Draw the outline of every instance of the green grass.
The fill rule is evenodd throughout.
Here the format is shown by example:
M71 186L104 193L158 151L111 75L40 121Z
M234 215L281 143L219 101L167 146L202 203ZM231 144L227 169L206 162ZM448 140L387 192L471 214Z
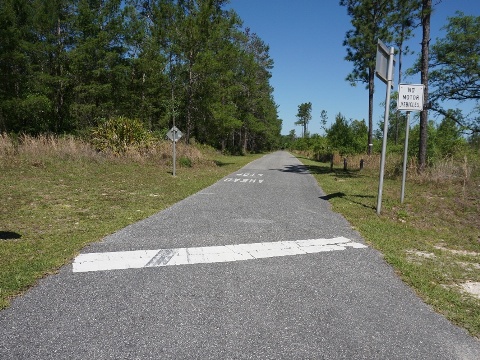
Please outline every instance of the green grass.
M380 217L376 214L379 174L377 170L371 169L343 171L343 167L330 170L330 164L320 163L304 158L300 158L309 168L326 194L334 210L344 215L349 222L357 229L370 245L380 251L388 263L392 265L399 276L414 289L423 300L454 323L467 329L473 336L480 337L480 300L462 291L459 286L468 281L480 282L480 225L479 208L480 188L478 178L474 179L467 188L462 184L448 183L442 184L425 181L407 180L405 200L401 205L400 200L401 179L385 178Z
M25 150L0 137L0 197L3 205L0 209L0 309L7 307L12 297L20 294L45 275L56 271L75 257L84 246L139 220L147 217L210 185L260 156L226 157L204 149L200 155L192 149L183 149L179 156L189 157L188 164L178 164L175 178L171 173L170 154L156 153L146 160L100 156L90 151L88 146L74 141L64 143L43 139L44 143L24 138ZM402 279L407 283L429 304L452 321L468 330L474 336L480 337L480 300L461 291L459 285L468 281L480 281L480 216L480 185L476 177L467 188L461 183L434 183L426 181L407 181L405 204L400 204L400 180L385 178L381 216L376 215L378 171L367 169L356 171L330 170L330 165L301 158L319 182L334 210L343 214L362 235L370 245L380 251Z
M171 166L161 165L154 161L140 162L117 159L77 155L69 156L54 154L11 154L0 157L0 195L3 205L0 210L0 309L8 306L10 299L32 286L39 278L54 272L73 258L84 246L132 223L156 213L206 187L258 157L254 155L238 157L221 156L210 152L211 159L207 159L199 164L183 167L179 164L174 178Z

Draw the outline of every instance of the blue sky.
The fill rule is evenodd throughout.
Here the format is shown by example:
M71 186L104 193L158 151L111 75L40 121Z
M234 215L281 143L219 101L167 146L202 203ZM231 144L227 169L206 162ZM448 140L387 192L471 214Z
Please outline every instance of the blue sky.
M327 111L329 124L339 112L348 119L368 120L368 92L362 83L353 88L345 79L353 68L351 63L344 60L346 51L342 44L346 33L351 28L350 19L346 12L346 8L339 5L339 0L230 0L229 7L233 8L244 22L244 27L248 27L262 39L270 48L270 55L275 64L272 73L271 84L274 88L274 98L278 106L279 116L283 121L282 134L287 134L294 128L297 135L301 135L301 127L294 125L299 104L307 102L312 102L312 119L309 124L310 133L324 134L320 124L320 114L323 109ZM438 4L438 0L433 0L434 10L431 20L431 37L433 42L438 37L443 37L443 32L439 29L447 23L447 17L455 15L455 11L459 10L468 15L480 16L480 0L443 0ZM384 109L380 103L385 101L386 86L377 78L375 84L376 88L374 100L375 105L373 117L374 127L383 119ZM409 46L416 52L420 52L421 28L410 42ZM417 54L404 57L403 69L410 67L417 57ZM404 83L420 84L420 75L404 79ZM395 74L394 90L398 89L397 78L398 74Z

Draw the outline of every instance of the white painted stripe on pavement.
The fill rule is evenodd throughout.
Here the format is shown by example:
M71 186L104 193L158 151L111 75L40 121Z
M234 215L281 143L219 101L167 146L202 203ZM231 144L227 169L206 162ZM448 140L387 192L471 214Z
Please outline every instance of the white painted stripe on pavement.
M338 237L330 239L312 239L292 241L269 242L218 246L184 248L151 250L144 250L98 253L88 253L77 256L73 263L73 272L81 272L102 271L122 269L166 266L175 265L186 265L207 263L231 262L266 258L298 255L332 251L344 250L348 247L357 249L366 248L366 246L344 237Z

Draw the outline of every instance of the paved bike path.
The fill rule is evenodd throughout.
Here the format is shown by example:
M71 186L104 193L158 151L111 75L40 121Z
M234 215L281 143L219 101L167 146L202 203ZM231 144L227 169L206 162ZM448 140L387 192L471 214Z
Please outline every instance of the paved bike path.
M58 273L44 279L0 314L0 359L363 359L480 359L480 343L423 304L413 292L400 281L378 252L368 247L341 215L332 212L323 192L297 159L286 152L276 152L253 162L202 191L149 218L127 227L84 249L83 253ZM120 266L131 261L132 266Z

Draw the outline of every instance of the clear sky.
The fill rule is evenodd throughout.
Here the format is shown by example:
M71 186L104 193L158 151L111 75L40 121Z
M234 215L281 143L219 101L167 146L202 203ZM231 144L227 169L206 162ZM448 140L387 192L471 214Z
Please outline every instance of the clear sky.
M323 109L327 111L329 124L339 112L348 119L368 120L368 91L362 83L353 88L345 79L353 68L352 63L345 60L346 50L342 45L346 32L352 28L345 7L339 6L339 0L230 0L229 7L233 8L244 22L244 27L248 27L262 39L270 48L270 55L275 64L272 73L271 84L274 88L274 99L278 106L279 116L283 121L282 134L287 134L294 128L298 137L302 132L301 127L295 124L299 104L308 102L312 102L312 118L309 124L310 133L324 134L320 124L320 114ZM480 16L480 0L433 0L434 10L431 19L431 33L432 43L438 37L442 37L444 33L439 29L447 23L447 17L454 16L457 9L468 15ZM375 129L379 121L383 120L384 108L380 103L385 101L386 85L376 78L375 86L373 122ZM420 51L421 27L408 45L417 53L403 58L402 70L406 70L416 59ZM403 79L403 83L420 84L420 75ZM398 73L395 73L394 90L398 89Z

